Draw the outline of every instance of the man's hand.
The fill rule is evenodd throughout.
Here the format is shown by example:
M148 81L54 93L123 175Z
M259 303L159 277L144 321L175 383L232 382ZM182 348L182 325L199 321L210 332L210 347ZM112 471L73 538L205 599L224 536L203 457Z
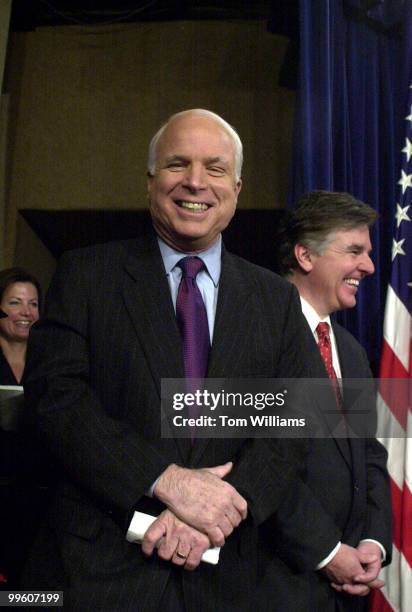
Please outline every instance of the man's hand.
M342 590L342 585L352 585L356 576L356 579L364 575L365 571L362 566L358 551L354 548L345 544L341 544L340 548L336 554L328 564L322 570L328 577L333 587L337 590ZM358 595L367 595L370 589L365 585L361 583L359 590ZM363 561L372 563L375 559L375 555L365 555Z
M146 532L142 544L142 550L145 554L150 556L155 548L157 547L158 556L177 565L181 566L188 570L194 570L200 563L202 554L210 547L210 542L206 535L187 525L178 518L169 510L164 510L152 524Z
M224 465L209 468L195 469L186 469L173 464L168 467L159 478L154 489L155 496L159 499L179 518L184 522L207 535L213 546L224 546L225 540L247 515L247 502L230 484L222 480L232 470L233 464L230 462Z
M383 587L385 583L377 577L381 568L381 550L374 542L361 542L357 547L358 555L364 571L361 575L354 576L354 584L333 585L336 590L341 590L352 595L360 595L367 594L372 589L378 589ZM368 588L367 593L365 593L365 586Z
M365 596L369 593L371 588L379 588L383 586L383 582L377 578L381 564L381 552L378 546L373 543L366 542L359 545L356 549L345 544L342 544L334 558L323 569L331 582L331 586L338 591L343 591L352 595Z

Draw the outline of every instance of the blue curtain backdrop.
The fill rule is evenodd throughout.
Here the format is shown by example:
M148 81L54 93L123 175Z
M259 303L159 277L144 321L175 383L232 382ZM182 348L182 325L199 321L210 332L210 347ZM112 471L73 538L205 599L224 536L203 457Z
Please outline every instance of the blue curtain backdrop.
M372 231L373 257L376 268L375 275L364 280L360 288L357 307L338 314L337 319L357 337L367 350L373 367L378 365L380 355L385 297L390 270L394 212L396 208L396 193L400 164L399 152L403 129L405 102L407 90L404 79L403 54L403 22L406 17L408 0L381 0L374 3L357 0L300 0L300 59L291 184L289 195L289 206L303 193L313 189L347 191L374 207L380 213L380 219Z

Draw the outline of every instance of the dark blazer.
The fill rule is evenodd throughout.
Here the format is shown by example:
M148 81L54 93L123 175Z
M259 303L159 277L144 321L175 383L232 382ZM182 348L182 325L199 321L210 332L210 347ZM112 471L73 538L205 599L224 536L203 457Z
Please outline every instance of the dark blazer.
M235 439L196 441L192 449L190 441L160 438L160 382L162 377L183 377L180 338L164 268L155 237L82 249L63 256L49 291L45 316L32 330L28 353L26 396L36 414L41 435L62 466L61 481L44 530L30 562L24 586L52 589L61 586L65 595L65 610L157 610L172 577L175 589L183 593L187 611L251 610L256 580L258 529L278 508L292 481L297 477L305 451L305 442L297 440L274 441ZM304 373L305 354L302 348L304 325L295 288L272 273L224 251L208 377L299 377ZM227 540L216 568L203 563L193 572L182 571L156 557L144 558L138 546L126 543L125 533L134 508L158 515L163 505L144 494L164 469L171 463L193 467L217 465L233 459L235 466L228 480L248 499L250 516Z
M39 446L30 429L29 423L24 421L25 410L20 413L12 430L3 430L0 423L0 587L0 591L18 589L20 573L28 553L28 549L34 538L48 501L52 482L52 471L49 458L43 452L43 448ZM21 384L16 379L2 351L0 349L0 385L15 386ZM28 499L30 504L30 521L27 520L27 507Z
M366 609L367 599L338 593L331 588L327 579L318 571L306 571L310 562L313 569L334 548L325 549L323 542L340 541L355 547L364 538L375 539L383 545L387 553L386 564L391 560L391 511L389 481L386 466L387 452L374 437L346 439L332 434L328 439L315 438L309 441L309 449L304 480L310 491L301 486L299 491L293 486L274 520L267 522L272 531L276 533L274 540L280 560L274 558L267 567L277 576L275 580L269 578L270 572L266 573L261 591L266 599L269 593L275 609L284 612L332 612L336 610L351 612ZM351 411L356 394L348 383L348 379L371 379L371 374L365 351L350 333L337 324L333 323L339 356L343 385L344 411ZM307 324L307 344L309 351L310 374L314 378L328 377L311 330ZM283 521L289 521L292 514L300 525L300 537L294 548L284 537ZM370 412L366 423L369 427L375 415L375 398L373 394L368 399L366 409ZM335 432L336 416L323 413L326 431ZM336 404L331 390L331 406Z

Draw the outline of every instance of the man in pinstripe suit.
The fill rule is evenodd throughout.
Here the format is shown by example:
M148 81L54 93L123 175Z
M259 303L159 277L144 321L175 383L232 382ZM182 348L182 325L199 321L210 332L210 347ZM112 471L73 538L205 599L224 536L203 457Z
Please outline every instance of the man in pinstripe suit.
M297 477L305 450L304 441L224 440L163 440L160 435L160 378L183 378L181 340L174 311L181 272L176 263L185 255L197 255L206 265L196 278L206 307L211 341L208 377L298 377L304 374L301 335L304 329L296 290L284 280L225 251L220 236L234 214L241 183L242 146L236 132L217 115L199 109L174 115L153 138L149 151L148 194L155 233L142 239L101 245L66 254L60 262L48 295L45 317L32 332L29 350L26 395L36 414L40 433L62 468L60 482L44 528L35 547L27 573L26 587L64 589L66 610L208 610L212 611L251 610L256 581L259 527L276 511L289 484ZM146 535L142 547L127 543L124 537L135 509L159 516ZM211 545L223 546L217 567L200 562L201 554Z

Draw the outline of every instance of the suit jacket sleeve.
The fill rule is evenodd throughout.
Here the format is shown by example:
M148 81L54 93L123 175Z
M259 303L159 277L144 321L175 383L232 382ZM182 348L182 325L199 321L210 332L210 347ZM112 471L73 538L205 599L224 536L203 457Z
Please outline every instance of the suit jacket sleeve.
M307 440L292 438L286 439L276 438L269 440L251 439L243 449L229 478L230 482L248 499L250 512L256 525L260 525L277 511L292 483L299 479L307 451ZM273 308L274 292L268 292L268 284L266 278L256 290L262 300L260 315L270 322L269 334L281 334L280 349L271 374L272 378L302 378L306 372L306 356L304 348L304 322L302 317L299 299L295 288L288 283L284 288L283 309Z
M90 376L93 348L89 343L89 311L98 280L93 277L92 267L85 266L80 253L63 256L49 290L45 316L32 330L28 349L25 392L30 408L34 410L41 434L72 480L88 491L99 505L105 508L124 525L133 506L170 462L165 459L161 453L122 420L111 417L102 407ZM105 307L103 303L98 306L103 311ZM110 282L109 274L106 280Z
M334 548L343 535L310 488L304 481L306 456L308 451L308 440L288 438L274 438L269 440L250 440L248 447L244 448L229 478L230 482L248 499L250 512L255 523L261 526L267 540L286 563L298 571L313 570ZM270 290L269 278L256 291L262 300L260 307L262 319L272 322L272 334L281 334L280 348L271 376L285 379L302 378L308 376L307 324L302 315L299 298L294 287L289 285L288 291L282 294L282 305L276 304L274 290ZM305 416L313 417L313 412L306 398L298 397Z
M367 459L367 515L365 528L361 539L368 538L376 540L384 547L386 552L385 565L391 563L392 553L392 520L391 501L389 477L386 467L387 454L386 450L380 442L375 439L368 439L366 447Z
M391 562L392 554L392 515L390 486L387 468L387 451L381 443L373 436L375 432L373 430L365 441L366 464L367 510L365 525L361 539L365 538L376 539L386 550L385 566ZM365 350L358 344L360 354L362 377L366 379L372 376ZM371 393L370 406L371 418L374 430L376 429L376 395Z

